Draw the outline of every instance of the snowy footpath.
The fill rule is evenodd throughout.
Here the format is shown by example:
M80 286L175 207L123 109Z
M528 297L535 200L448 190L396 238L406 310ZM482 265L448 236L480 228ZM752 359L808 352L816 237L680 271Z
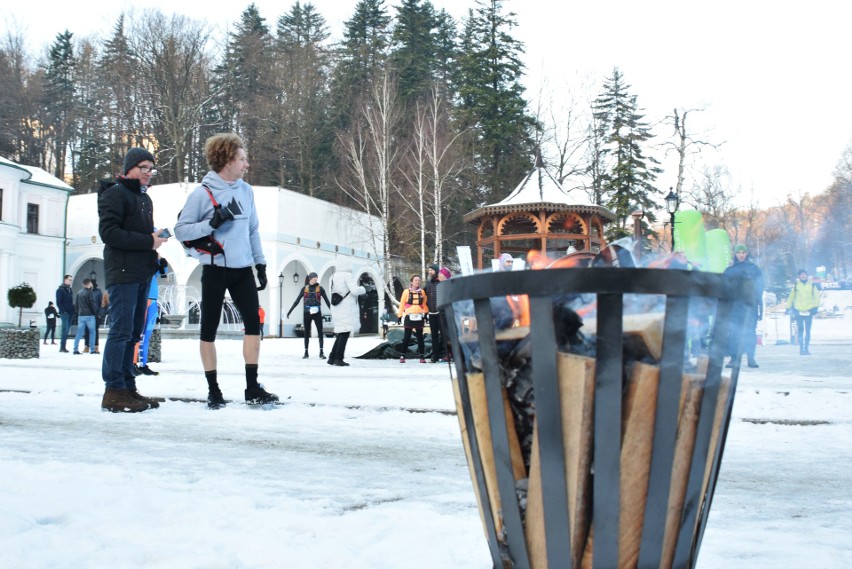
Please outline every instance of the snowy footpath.
M492 567L463 453L447 365L354 359L382 341L373 336L352 338L348 347L350 367L333 367L318 359L316 339L311 342L311 359L302 360L302 339L266 339L262 345L260 380L285 403L265 409L240 404L244 387L240 341L219 340L219 376L225 397L235 403L214 412L205 407L206 388L195 341L165 339L159 376L138 379L142 394L167 398L158 410L126 415L101 412L100 356L63 354L46 345L39 360L0 360L0 568L126 568L488 569ZM848 569L852 561L852 316L815 321L810 357L799 356L797 347L783 344L784 334L767 335L757 353L760 369L743 368L721 474L698 564L699 569Z

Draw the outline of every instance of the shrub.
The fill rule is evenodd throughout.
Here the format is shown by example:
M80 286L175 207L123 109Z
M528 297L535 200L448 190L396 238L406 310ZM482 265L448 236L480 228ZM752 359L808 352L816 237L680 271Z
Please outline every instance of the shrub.
M37 299L37 295L33 289L28 283L25 282L8 290L7 296L9 304L12 308L19 308L19 320L18 327L21 327L22 313L23 308L31 308L35 303Z

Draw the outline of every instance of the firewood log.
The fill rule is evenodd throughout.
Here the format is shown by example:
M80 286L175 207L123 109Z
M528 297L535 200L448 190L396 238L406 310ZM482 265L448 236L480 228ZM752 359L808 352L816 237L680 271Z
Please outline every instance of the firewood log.
M635 569L638 559L646 503L651 462L653 434L656 411L656 399L659 386L659 367L637 362L632 368L628 378L623 403L620 500L619 569ZM688 479L689 465L695 441L695 431L702 390L703 376L684 374L682 387L669 506L667 520L676 515L679 522ZM594 530L592 526L583 554L581 569L592 569ZM667 530L664 539L664 547L671 539ZM670 545L672 556L675 549Z
M452 383L455 402L462 440L470 475L477 502L481 506L478 508L486 539L488 534L486 529L483 511L481 507L482 499L479 493L479 489L476 478L467 428L464 411L461 398L458 382L458 378L453 373Z
M559 392L563 431L563 447L566 463L566 476L568 500L567 506L573 559L572 566L578 566L591 521L591 470L594 397L594 358L562 353L558 353L557 370L559 381ZM547 569L540 457L537 435L532 446L525 530L532 569Z
M672 565L679 531L694 448L701 403L704 391L704 376L685 374L681 394L674 460L668 502L661 569L670 569Z
M502 515L500 504L500 497L497 480L495 460L485 387L485 377L483 373L469 373L466 378L471 401L471 409L473 416L475 433L477 438L485 480L492 511L495 518L495 528L499 536L503 531ZM512 470L516 481L527 477L526 468L524 463L512 413L505 389L501 389L506 419Z
M662 343L664 319L664 313L655 312L649 313L625 314L623 318L624 345L626 352L637 359L641 359L650 354L654 360L659 361L662 354ZM597 330L597 322L594 318L583 321L582 332L587 336L595 335Z

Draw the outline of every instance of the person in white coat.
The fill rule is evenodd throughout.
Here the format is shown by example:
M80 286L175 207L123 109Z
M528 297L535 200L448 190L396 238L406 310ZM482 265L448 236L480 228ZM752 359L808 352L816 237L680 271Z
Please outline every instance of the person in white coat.
M332 276L330 282L330 289L332 296L331 312L335 333L335 341L327 361L328 365L343 366L350 365L343 360L346 347L350 334L360 330L357 297L366 293L368 289L364 286L359 286L349 267L340 267ZM342 299L335 305L336 294Z

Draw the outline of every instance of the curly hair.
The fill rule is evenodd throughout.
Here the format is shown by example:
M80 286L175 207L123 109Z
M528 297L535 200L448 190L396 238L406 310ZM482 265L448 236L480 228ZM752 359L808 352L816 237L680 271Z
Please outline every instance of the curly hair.
M205 143L205 157L209 167L214 171L218 173L230 162L236 158L239 149L245 150L245 143L238 135L230 133L223 133L210 136Z

